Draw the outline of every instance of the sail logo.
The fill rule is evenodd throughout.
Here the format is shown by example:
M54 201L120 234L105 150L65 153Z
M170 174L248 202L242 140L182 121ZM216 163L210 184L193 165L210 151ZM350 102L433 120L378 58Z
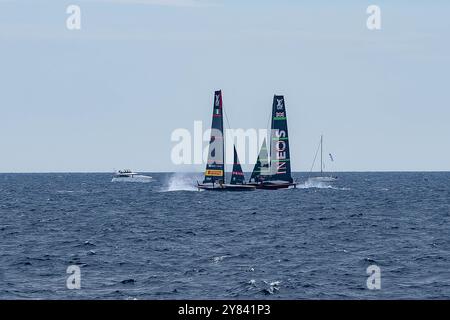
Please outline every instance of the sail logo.
M277 101L277 107L276 105L277 110L282 110L284 107L283 103L283 99L276 99Z
M208 176L212 176L219 177L223 176L223 170L206 170L205 175Z
M215 95L215 106L218 107L220 106L220 95Z
M274 164L273 168L275 174L287 174L287 161L290 159L287 159L287 145L286 141L287 137L286 131L282 130L274 130L273 150L272 154L275 156L273 160Z

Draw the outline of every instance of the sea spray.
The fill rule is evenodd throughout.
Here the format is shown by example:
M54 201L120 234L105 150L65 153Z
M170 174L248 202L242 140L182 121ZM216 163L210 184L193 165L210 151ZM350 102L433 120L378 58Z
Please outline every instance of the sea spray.
M201 180L203 178L199 175L194 175L186 173L174 173L169 177L167 182L166 187L164 187L162 191L164 192L177 191L196 191L198 190L195 186L197 182Z
M302 189L313 188L321 188L323 189L332 188L334 187L330 183L322 181L318 181L314 179L309 178L303 183L298 185L298 188L304 188Z
M313 178L310 178L304 181L304 182L297 185L297 188L302 189L307 189L311 188L324 189L343 190L350 190L350 188L339 187L335 187L331 182L320 181Z

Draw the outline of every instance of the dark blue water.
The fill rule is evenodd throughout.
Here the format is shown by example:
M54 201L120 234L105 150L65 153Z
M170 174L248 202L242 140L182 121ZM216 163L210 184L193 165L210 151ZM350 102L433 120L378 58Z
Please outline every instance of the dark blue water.
M334 187L304 184L295 190L261 191L238 193L200 192L189 190L195 175L151 174L156 180L149 184L111 183L109 174L0 174L0 299L67 299L183 299L252 298L261 299L332 299L450 298L450 173L343 173ZM66 270L69 265L78 265L81 269L81 290L66 289ZM366 268L374 264L381 268L381 290L368 290Z

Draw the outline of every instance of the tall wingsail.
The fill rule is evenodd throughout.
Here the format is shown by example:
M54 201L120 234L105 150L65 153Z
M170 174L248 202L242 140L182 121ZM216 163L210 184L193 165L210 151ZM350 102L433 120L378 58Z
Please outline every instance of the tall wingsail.
M264 139L256 162L251 176L249 182L255 182L255 183L259 182L264 181L266 177L270 175L269 166L268 153L267 151L266 140Z
M224 145L223 122L222 94L220 90L215 92L214 99L212 120L211 135L209 146L208 161L206 166L205 177L202 183L213 183L221 181L223 183L225 182L224 153Z
M235 145L234 147L234 159L233 166L232 175L231 179L230 184L234 185L239 184L244 184L245 178L241 165L239 161Z
M280 95L275 95L273 99L272 114L272 118L270 148L270 164L271 174L270 181L280 181L292 183L293 181L291 174L288 129L287 126L287 119L284 96Z

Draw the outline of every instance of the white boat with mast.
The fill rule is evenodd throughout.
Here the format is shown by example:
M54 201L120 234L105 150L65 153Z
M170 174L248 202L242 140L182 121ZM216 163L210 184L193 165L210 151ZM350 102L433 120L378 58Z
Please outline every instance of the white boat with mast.
M323 155L323 133L321 136L319 145L314 158L313 163L311 167L310 173L312 173L319 149L320 147L320 174L319 176L311 177L309 179L310 181L325 182L333 182L337 180L338 178L331 173L332 172L326 173L324 170L325 167ZM333 162L334 160L333 156L329 153L330 160Z

